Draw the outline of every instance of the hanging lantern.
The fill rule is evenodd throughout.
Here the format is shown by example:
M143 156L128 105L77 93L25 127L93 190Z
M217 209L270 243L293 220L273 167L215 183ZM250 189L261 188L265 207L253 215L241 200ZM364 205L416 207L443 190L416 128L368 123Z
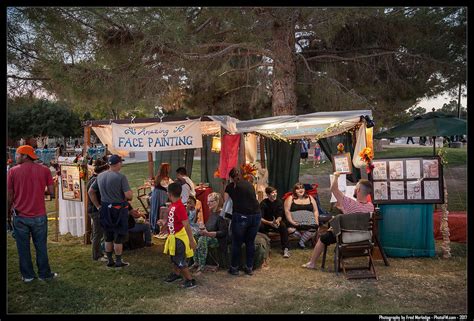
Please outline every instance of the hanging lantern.
M211 151L213 152L220 153L221 149L221 138L217 136L214 136L212 139Z

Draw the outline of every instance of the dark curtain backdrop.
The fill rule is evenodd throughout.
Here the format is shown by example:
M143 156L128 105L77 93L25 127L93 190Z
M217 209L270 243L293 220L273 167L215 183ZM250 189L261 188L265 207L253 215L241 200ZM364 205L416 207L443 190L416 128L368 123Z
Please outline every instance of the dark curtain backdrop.
M343 143L345 147L345 152L350 152L352 160L354 153L354 145L352 140L352 136L350 132L322 139L319 140L319 145L320 143L321 148L328 158L332 164L332 159L331 155L337 154L337 146L339 143ZM347 179L352 182L355 183L361 178L361 174L360 169L356 168L357 167L352 166L352 175L346 175Z
M214 175L215 170L219 167L220 154L215 152L211 152L212 142L212 136L203 136L203 146L201 152L201 181L205 183L209 183L213 190L219 193L222 188L221 178L215 178Z
M277 189L279 197L283 196L287 192L292 190L293 186L299 179L300 161L300 142L290 144L286 142L270 139L265 139L266 156L268 173L269 173L269 185L274 187Z
M171 151L155 152L155 161L154 165L155 171L154 175L156 176L160 167L161 163L169 163L171 167L171 171L170 175L174 180L176 177L176 169L181 166L185 167L188 175L191 179L194 156L195 149L184 149L182 150L175 150Z

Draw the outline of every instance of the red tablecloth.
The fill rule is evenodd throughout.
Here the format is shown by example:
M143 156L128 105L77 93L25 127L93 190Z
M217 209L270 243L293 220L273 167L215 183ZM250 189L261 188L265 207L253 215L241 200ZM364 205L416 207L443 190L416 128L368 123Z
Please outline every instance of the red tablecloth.
M449 211L448 218L448 222L450 237L450 241L455 242L466 243L467 239L467 212L453 212ZM440 224L442 213L441 209L433 213L433 217L434 233L435 239L439 240L443 239L440 229Z
M196 190L196 197L202 204L203 212L204 222L207 222L208 217L210 213L209 208L207 202L208 195L213 192L212 188L210 187L196 187L195 192Z

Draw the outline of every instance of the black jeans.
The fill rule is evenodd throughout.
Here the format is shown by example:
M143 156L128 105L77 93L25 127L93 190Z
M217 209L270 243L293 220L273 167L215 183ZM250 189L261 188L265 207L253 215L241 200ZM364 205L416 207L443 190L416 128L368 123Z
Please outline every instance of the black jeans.
M261 223L260 226L259 230L261 233L268 234L269 231L275 231L279 232L280 235L281 247L283 251L285 248L289 248L288 233L287 227L284 221L282 220L278 228L274 228L268 225Z
M261 213L256 214L246 215L239 213L233 213L231 226L232 230L232 249L231 266L237 269L240 265L240 254L242 243L245 243L246 247L246 267L252 269L253 265L255 250L255 240L261 220Z

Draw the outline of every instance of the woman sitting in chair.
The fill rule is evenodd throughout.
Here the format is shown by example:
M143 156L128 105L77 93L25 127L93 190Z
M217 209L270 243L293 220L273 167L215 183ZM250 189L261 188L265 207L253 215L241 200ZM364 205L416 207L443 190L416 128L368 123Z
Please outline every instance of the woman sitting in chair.
M190 268L196 268L195 276L199 274L203 271L206 264L208 249L214 247L220 247L221 250L227 251L227 240L228 228L225 219L220 216L220 212L222 207L222 200L220 194L214 192L208 195L208 205L210 210L210 214L205 225L201 222L200 226L199 237L197 243L197 247L194 253L194 265Z
M284 209L289 228L288 230L289 234L296 233L301 236L298 244L300 248L305 248L305 243L316 235L316 232L319 225L319 214L317 205L315 199L307 193L303 185L299 182L294 185L292 195L287 197L284 203Z

